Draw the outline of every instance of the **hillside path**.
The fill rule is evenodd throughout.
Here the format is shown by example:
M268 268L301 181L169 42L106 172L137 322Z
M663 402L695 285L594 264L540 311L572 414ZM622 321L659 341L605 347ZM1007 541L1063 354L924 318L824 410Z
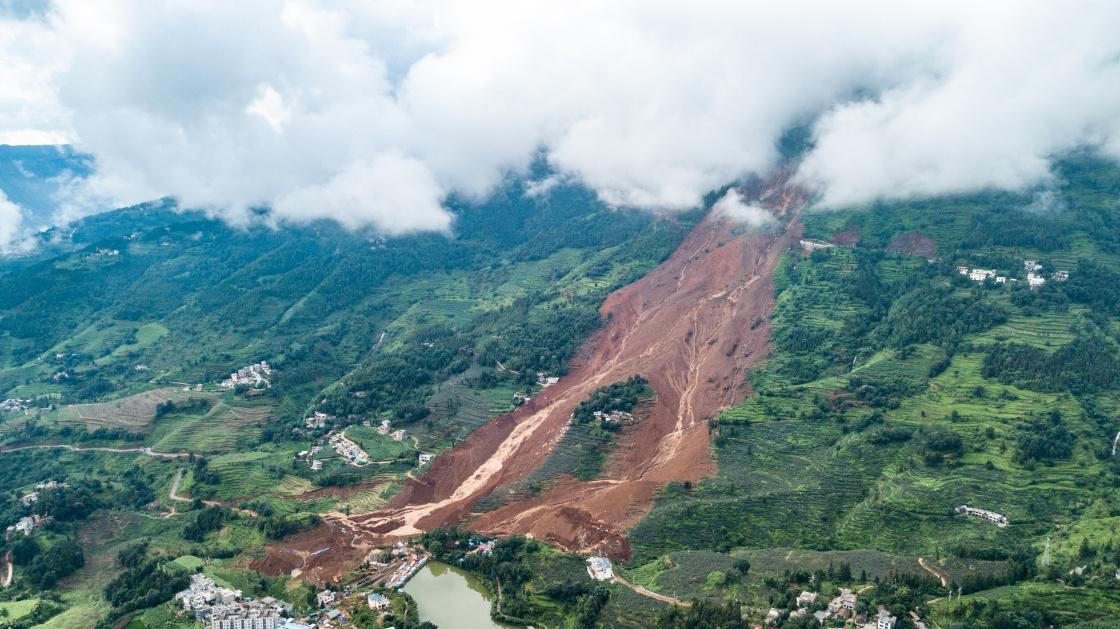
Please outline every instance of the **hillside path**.
M189 457L190 453L186 452L174 453L167 453L155 451L149 447L123 448L99 447L81 447L68 444L42 444L40 445L28 445L24 446L0 448L0 453L12 452L33 449L65 449L76 452L85 452L89 451L117 453L136 453L159 458L170 459L175 459Z
M691 607L691 602L651 591L643 587L630 582L615 573L614 578L615 582L633 591L638 594L667 604L684 607Z

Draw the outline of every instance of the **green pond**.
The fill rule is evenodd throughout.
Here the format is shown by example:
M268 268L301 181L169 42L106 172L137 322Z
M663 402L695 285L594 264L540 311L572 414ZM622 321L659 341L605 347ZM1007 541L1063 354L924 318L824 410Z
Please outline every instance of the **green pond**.
M420 620L434 623L441 629L502 629L507 626L496 623L490 618L491 596L488 590L476 577L465 571L439 562L430 561L408 581L403 590L417 602Z

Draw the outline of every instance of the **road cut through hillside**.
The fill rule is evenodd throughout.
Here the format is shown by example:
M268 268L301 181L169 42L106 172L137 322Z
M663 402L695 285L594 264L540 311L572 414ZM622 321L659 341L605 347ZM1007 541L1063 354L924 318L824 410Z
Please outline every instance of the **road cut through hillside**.
M711 211L668 259L646 276L608 296L599 310L606 323L581 350L564 377L523 406L482 426L457 446L439 456L422 478L408 482L385 509L373 513L325 517L326 527L294 537L284 545L287 551L329 543L339 551L321 555L323 562L340 561L360 550L436 527L465 522L473 529L495 534L527 534L571 550L596 552L623 559L630 554L625 532L648 512L656 491L670 481L696 481L715 472L709 446L708 418L746 396L745 371L764 357L769 341L769 319L774 299L772 276L781 254L797 243L801 232L796 213L804 197L781 181L752 195L773 211L778 221L771 229L749 230ZM572 409L595 390L638 373L647 379L657 394L647 413L611 456L600 479L584 482L565 476L540 495L479 514L471 513L475 502L526 477L544 462L567 430ZM255 567L269 571L268 560Z

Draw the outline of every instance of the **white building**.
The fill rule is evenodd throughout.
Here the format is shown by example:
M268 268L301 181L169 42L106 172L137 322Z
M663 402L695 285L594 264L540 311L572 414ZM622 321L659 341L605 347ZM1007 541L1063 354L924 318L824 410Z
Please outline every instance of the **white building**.
M215 618L211 619L211 629L277 629L278 616L271 614L262 616L248 616L234 615L221 618Z
M807 591L802 591L797 598L797 603L799 607L808 607L814 603L818 595L815 593Z
M1042 269L1042 265L1035 260L1024 260L1024 270L1028 272L1033 272L1038 271Z
M881 608L876 619L876 629L893 629L897 620L890 612Z
M609 559L599 556L588 557L586 562L588 573L594 580L603 581L613 581L613 570Z
M418 456L418 465L422 466L430 462L434 459L434 455L426 453L420 453Z
M316 600L319 607L324 608L333 604L335 600L335 593L330 590L325 590L318 593L316 597Z
M1027 279L1028 281L1028 286L1033 289L1040 287L1046 283L1046 279L1039 275L1032 273L1028 273Z
M378 593L370 593L367 598L367 603L370 610L379 611L387 610L390 606L391 603L389 599Z
M1001 527L1005 527L1010 523L1004 515L986 510L967 506L968 505L960 505L954 510L959 514L969 515L982 518Z

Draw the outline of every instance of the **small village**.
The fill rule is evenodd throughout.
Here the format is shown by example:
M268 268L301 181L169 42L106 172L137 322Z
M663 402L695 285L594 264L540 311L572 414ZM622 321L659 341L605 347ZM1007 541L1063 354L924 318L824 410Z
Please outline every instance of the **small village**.
M788 618L798 618L810 615L822 626L854 626L863 629L894 629L898 619L882 606L873 613L857 612L858 594L849 589L841 587L837 594L822 608L810 611L822 604L817 601L824 595L809 591L802 591L796 599L796 608L788 613ZM765 625L775 625L783 618L784 611L777 608L769 608L765 618ZM915 626L924 629L924 624L915 620Z
M997 284L1014 283L1020 281L1016 278L1010 278L1006 276L998 275L995 269L972 268L965 266L957 266L956 270L961 275L967 276L969 280L979 283L982 283L990 279ZM1033 290L1042 287L1047 281L1047 277L1039 273L1044 267L1036 260L1023 260L1023 267L1027 274L1028 287ZM1050 274L1049 279L1058 282L1063 282L1069 280L1069 272L1060 270L1056 270Z
M6 534L10 535L14 533L27 536L52 521L52 517L38 514L30 514L20 518L16 523L6 528ZM69 484L52 480L48 480L37 484L35 490L21 496L18 501L22 507L29 508L37 502L41 491L66 488Z
M209 577L199 572L190 576L190 587L176 594L175 600L181 607L183 613L193 614L196 621L213 629L310 629L311 625L300 623L286 617L295 609L292 604L269 597L258 600L243 597L241 591L219 586Z
M231 373L229 377L221 382L221 388L229 390L243 386L252 389L265 389L271 387L269 378L272 374L272 369L267 361L263 361L249 365Z

